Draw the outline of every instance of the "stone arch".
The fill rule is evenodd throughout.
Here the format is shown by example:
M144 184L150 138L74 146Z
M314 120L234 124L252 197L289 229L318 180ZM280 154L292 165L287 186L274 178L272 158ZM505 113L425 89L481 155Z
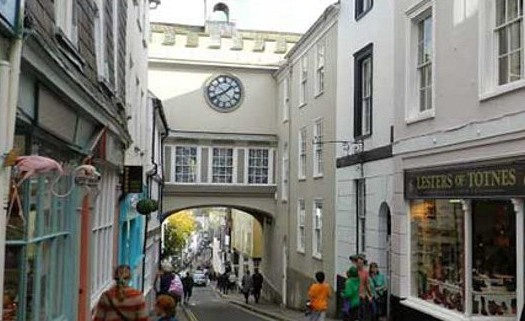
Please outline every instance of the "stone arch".
M161 223L165 221L168 217L177 213L181 211L190 209L209 208L213 207L230 208L239 210L244 212L250 215L256 219L261 225L264 229L265 224L272 224L272 214L266 212L262 210L249 207L229 204L216 203L218 204L208 204L196 205L174 208L168 210L163 212L160 218Z

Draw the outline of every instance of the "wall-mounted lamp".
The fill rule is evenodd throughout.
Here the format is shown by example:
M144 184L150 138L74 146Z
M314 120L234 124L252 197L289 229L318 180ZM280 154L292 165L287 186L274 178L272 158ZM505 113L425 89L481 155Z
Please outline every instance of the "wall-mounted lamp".
M149 0L149 8L152 9L156 9L161 2L161 0Z
M314 136L314 138L312 142L313 145L336 144L341 144L343 149L343 150L347 156L349 155L358 154L364 151L364 143L362 140L350 141L343 140L327 141L323 141L321 140L321 136Z

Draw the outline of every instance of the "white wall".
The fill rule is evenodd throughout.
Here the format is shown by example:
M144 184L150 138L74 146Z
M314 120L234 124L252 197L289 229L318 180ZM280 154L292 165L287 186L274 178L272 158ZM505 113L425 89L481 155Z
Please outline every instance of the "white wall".
M275 134L276 129L275 118L276 106L273 98L276 94L274 81L269 71L264 71L226 68L152 64L149 71L150 81L150 89L163 103L166 115L170 128L183 131L241 133L260 134ZM243 84L245 93L245 97L240 107L231 112L225 113L218 112L207 104L204 94L204 84L210 77L225 72L230 73L238 77Z

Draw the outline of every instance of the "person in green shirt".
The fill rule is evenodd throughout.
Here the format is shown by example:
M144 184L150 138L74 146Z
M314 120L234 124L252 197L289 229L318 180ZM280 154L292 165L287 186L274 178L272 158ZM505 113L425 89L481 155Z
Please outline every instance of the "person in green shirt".
M386 300L387 290L386 283L384 275L379 272L378 267L378 263L372 262L369 266L369 271L370 287L371 287L374 304L373 320L378 320L379 317L386 315Z
M359 290L360 284L360 280L358 274L357 268L353 265L347 272L347 276L348 278L345 283L345 288L341 295L344 301L343 308L344 315L343 320L346 321L354 321L358 319L358 313L360 302Z

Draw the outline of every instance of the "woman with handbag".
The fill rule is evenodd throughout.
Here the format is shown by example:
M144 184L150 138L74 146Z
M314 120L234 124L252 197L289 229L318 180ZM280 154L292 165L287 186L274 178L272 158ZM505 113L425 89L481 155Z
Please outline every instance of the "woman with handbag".
M120 265L115 270L114 274L115 284L109 289L102 294L97 305L95 314L94 321L106 321L110 320L133 321L148 321L148 313L144 296L141 292L129 286L129 283L131 279L131 271L129 266L125 265Z

